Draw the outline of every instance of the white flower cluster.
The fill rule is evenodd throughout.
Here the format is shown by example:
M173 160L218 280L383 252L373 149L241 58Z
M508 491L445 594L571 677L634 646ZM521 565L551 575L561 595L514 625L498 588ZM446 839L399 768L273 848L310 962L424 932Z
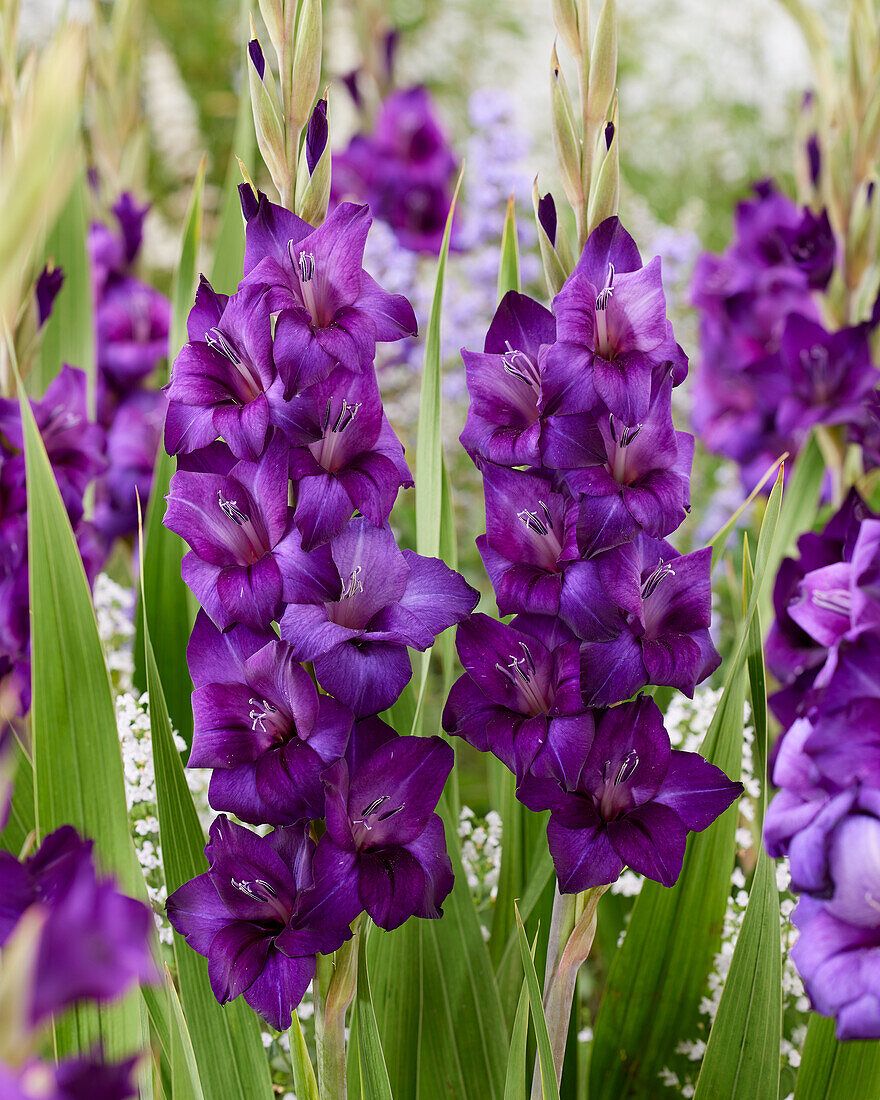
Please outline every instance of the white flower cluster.
M94 583L93 598L99 634L104 650L105 658L114 688L118 693L132 690L133 669L133 647L135 632L134 618L135 600L134 591L115 582L106 573L100 573Z
M482 912L488 909L496 899L501 862L502 818L495 810L491 811L483 818L478 817L470 807L463 806L460 813L458 832L461 842L461 855L468 885L474 895L478 911Z

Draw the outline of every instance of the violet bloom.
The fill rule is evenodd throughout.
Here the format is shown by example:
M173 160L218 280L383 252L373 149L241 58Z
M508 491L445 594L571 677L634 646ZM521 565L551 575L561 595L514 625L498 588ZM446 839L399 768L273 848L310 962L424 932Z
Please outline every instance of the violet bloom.
M89 229L88 246L94 292L99 301L110 282L127 274L138 254L142 241L144 219L149 209L149 205L139 206L129 192L123 192L111 209L118 225L118 232L101 223L93 223Z
M267 302L272 312L281 311L274 332L276 366L290 395L326 377L335 366L355 371L368 367L374 359L376 341L392 341L417 334L417 326L412 307L404 296L386 293L362 268L363 253L371 220L368 208L347 203L340 205L317 230L261 196L255 209L252 192L247 187L243 193L243 207L247 219L244 285L268 285Z
M469 453L502 466L541 465L539 447L542 388L538 354L542 347L555 341L556 324L552 314L533 299L511 290L502 299L487 333L483 353L462 350L470 401L465 427L460 437L462 445Z
M377 527L385 524L401 486L411 487L413 483L401 444L385 416L374 370L369 367L357 375L341 368L332 372L325 381L315 383L286 407L287 436L291 443L290 472L295 485L296 506L295 521L301 534L303 549L308 550L340 534L354 512L358 511Z
M802 897L791 918L799 930L798 939L790 954L801 975L814 1010L836 1019L836 1033L839 1040L880 1039L880 984L878 980L877 959L880 948L880 927L855 925L839 919L822 902L810 897Z
M557 324L557 343L549 349L543 366L546 402L550 408L563 401L571 412L585 412L600 401L612 413L632 425L647 416L655 377L672 372L676 385L686 374L687 358L675 342L669 325L658 256L644 268L636 245L615 216L606 220L590 234L577 265L552 304Z
M527 613L558 616L580 636L608 640L622 630L617 603L599 586L594 562L575 560L578 556L577 537L581 510L576 502L552 491L550 481L536 474L480 463L484 482L487 532L475 540L495 592L500 614Z
M154 288L133 276L113 281L107 288L96 308L95 316L98 366L103 376L116 390L124 393L144 380L168 355L168 342L171 319L171 306L169 300Z
M558 737L564 737L572 724L572 717L584 710L580 693L578 643L573 639L554 647L552 620L548 618L543 638L534 631L527 633L478 613L457 627L456 646L465 673L452 686L443 713L443 729L462 738L479 751L491 752L519 777L523 776L555 727L559 727Z
M596 413L548 418L541 440L544 465L565 472L561 475L568 490L582 501L578 522L578 544L583 554L592 554L631 541L641 530L654 538L663 539L682 523L690 507L690 472L695 442L690 434L674 430L671 415L672 375L668 374L656 386L644 420L629 426L612 414L596 419Z
M333 953L352 935L348 926L358 912L340 878L339 858L332 853L316 853L306 824L279 828L263 837L220 815L212 824L206 852L210 870L181 886L168 899L166 909L170 922L193 950L207 958L211 990L222 1005L243 995L247 1003L275 1029L285 1031L316 970L316 955Z
M718 667L721 660L708 633L711 619L711 549L703 549L681 556L669 544L641 536L633 544L609 551L595 559L596 599L611 596L620 608L627 625L614 640L586 640L581 647L581 679L585 702L591 706L607 706L628 698L647 684L671 686L692 697L696 686Z
M278 613L282 602L282 566L292 554L297 561L298 536L293 525L293 511L287 505L288 455L286 443L276 434L258 462L236 461L222 443L185 458L172 478L164 524L182 537L192 548L183 558L182 576L214 623L223 631L240 622L254 630L265 629Z
M697 754L671 749L660 711L652 700L643 697L597 714L592 744L583 739L567 739L559 744L556 775L552 778L529 776L520 784L516 796L532 810L551 809L548 838L561 892L570 894L615 881L626 866L668 887L675 883L681 871L687 832L704 830L743 792L742 784L731 782L723 772Z
M88 485L105 467L103 429L89 420L87 404L87 382L85 372L66 365L49 385L41 401L31 401L31 406L66 508L74 526L83 516L83 496ZM23 495L25 483L22 427L18 399L0 399L0 453L3 457L3 476L19 483Z
M137 1059L131 1058L119 1063L105 1063L91 1058L70 1060L55 1064L32 1061L14 1070L0 1063L0 1095L5 1100L126 1100L137 1095L138 1089L134 1071Z
M188 766L214 768L208 795L213 809L228 811L251 823L280 825L324 817L324 792L321 776L328 765L343 756L354 723L351 712L326 694L319 695L310 676L293 659L290 648L270 631L258 633L240 625L225 633L218 631L204 612L199 612L188 647L188 662L195 689L193 693L194 735Z
M389 931L398 927L409 917L437 918L442 916L442 903L453 887L453 871L447 851L442 819L434 811L454 761L452 749L440 737L399 737L387 727L376 727L371 735L352 745L353 751L326 772L326 830L318 849L340 867L340 881L377 925Z
M298 548L287 555L284 572L284 599L287 607L280 621L281 634L299 661L312 661L319 684L360 716L374 714L392 705L413 675L406 646L425 651L440 632L468 617L478 600L478 593L440 560L399 549L390 529L359 518L352 520L338 537L308 553Z
M807 574L836 563L850 561L862 521L867 518L876 518L856 491L852 489L843 504L820 533L807 532L798 539L798 559L786 558L781 563L774 586L773 598L775 618L768 635L765 650L769 669L782 685L782 689L770 697L771 707L783 726L789 726L804 709L808 691L827 656L826 647L820 644L797 624L788 611L792 601L796 599L801 581Z
M162 393L148 390L141 390L130 393L117 408L106 436L107 472L99 478L96 488L94 523L108 544L117 538L136 535L138 520L137 500L139 496L142 510L146 507L152 486L154 462L161 439L163 420L168 403Z
M189 341L176 357L166 392L170 404L165 429L166 450L173 455L205 447L221 435L236 458L255 460L264 452L271 425L282 423L285 393L274 362L271 321L265 286L246 286L230 298L216 294L203 277L188 325Z
M21 863L7 852L0 852L0 946L8 940L23 912L36 903L47 913L41 933L29 1008L33 1025L83 999L106 1001L120 997L135 981L152 982L158 977L150 952L149 941L152 921L149 909L140 902L119 893L112 879L98 879L92 856L92 841L81 839L73 828L65 825L48 836L35 854Z

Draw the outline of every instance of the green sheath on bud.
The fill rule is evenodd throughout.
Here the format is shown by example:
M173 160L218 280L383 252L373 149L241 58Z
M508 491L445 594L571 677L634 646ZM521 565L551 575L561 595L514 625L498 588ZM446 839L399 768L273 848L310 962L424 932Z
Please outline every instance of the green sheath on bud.
M615 0L604 0L597 24L596 32L592 47L589 76L589 117L593 127L611 116L609 110L617 79L617 24Z
M331 150L329 132L327 142L311 174L309 173L305 143L303 143L299 153L297 169L296 198L294 212L301 218L315 227L321 225L326 218L329 204L331 180ZM329 122L329 99L328 101L328 124ZM325 91L325 98L329 97Z
M565 281L567 273L554 246L551 242L541 223L538 213L538 205L540 197L536 177L533 183L532 195L538 239L544 272L549 294L552 298L560 291ZM557 223L557 244L562 233L562 226Z
M283 128L276 109L277 93L271 70L267 64L261 79L254 65L249 61L247 65L256 136L260 152L283 202L290 182L290 173L285 155L285 145Z
M281 67L285 40L284 23L284 16L282 0L259 0L259 10L266 27L280 66Z
M607 218L617 214L619 202L619 144L615 127L615 134L596 176L595 186L591 190L588 211L588 234ZM602 143L604 149L604 137Z
M554 45L551 56L551 115L553 139L562 182L567 197L572 206L576 208L580 206L583 200L581 180L581 158L580 143L574 123L571 100L563 74L560 68L557 52Z
M302 0L299 12L294 53L290 101L287 109L290 132L299 133L308 120L319 89L322 57L322 17L321 0Z
M578 57L581 51L581 47L576 0L553 0L553 16L555 25L566 47L574 57ZM590 34L588 25L585 33Z

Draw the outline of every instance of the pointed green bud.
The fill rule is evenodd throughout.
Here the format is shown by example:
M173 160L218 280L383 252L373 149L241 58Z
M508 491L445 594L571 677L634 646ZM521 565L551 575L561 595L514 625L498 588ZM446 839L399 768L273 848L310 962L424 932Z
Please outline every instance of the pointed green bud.
M275 82L270 68L263 63L262 74L258 62L264 58L255 34L248 48L250 59L248 65L249 81L256 136L261 155L283 200L289 183L290 172L286 160L283 128L276 107L278 101Z
M617 80L617 21L615 0L604 0L600 13L592 48L589 78L589 115L591 123L595 124L609 117L612 98Z
M581 47L576 0L553 0L553 16L555 25L566 47L575 58L581 54Z
M298 159L295 213L310 224L317 227L326 219L329 202L331 178L331 153L329 133L328 101L326 97L319 100L312 115L305 140Z
M546 281L550 298L554 297L561 289L565 281L566 274L555 246L563 235L561 226L557 223L553 226L554 234L554 242L548 235L548 220L544 211L536 177L532 189L532 196L536 222L539 247Z
M321 0L301 0L293 59L291 94L288 110L288 123L292 131L299 132L309 119L319 88L322 58L322 15Z
M557 52L554 44L551 56L551 116L553 140L562 183L567 197L572 206L576 208L582 204L581 169L580 165L581 151L578 131L575 126L571 98L560 66Z
M259 9L280 65L281 65L285 39L284 26L284 14L282 0L259 0Z
M605 151L603 160L595 176L595 182L591 189L588 208L588 234L607 218L617 214L619 203L619 145L616 122L609 128L603 127L600 132L599 145ZM610 133L610 144L606 149L606 135Z

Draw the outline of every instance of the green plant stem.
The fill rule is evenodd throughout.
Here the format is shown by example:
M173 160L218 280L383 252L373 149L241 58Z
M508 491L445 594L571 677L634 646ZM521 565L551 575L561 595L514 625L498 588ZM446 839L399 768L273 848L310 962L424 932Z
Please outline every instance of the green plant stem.
M846 490L845 462L846 463L847 446L841 426L830 427L825 425L817 425L815 429L816 439L832 477L832 484L833 504L836 509L842 504Z
M327 989L319 1022L316 1011L316 1027L319 1089L322 1100L347 1100L345 1035L345 1020L346 1012L356 994L357 982L358 950L361 931L361 922L359 917L353 927L353 935L335 955L335 966L328 985L324 987L319 970L319 985ZM322 960L319 955L319 968Z
M543 996L544 1012L552 1050L557 1083L561 1083L561 1078L570 1018L579 969L590 953L596 931L598 902L608 886L599 886L577 895L561 895L557 888L554 903ZM540 1067L536 1058L532 1086L532 1100L542 1100L543 1093L541 1081Z

